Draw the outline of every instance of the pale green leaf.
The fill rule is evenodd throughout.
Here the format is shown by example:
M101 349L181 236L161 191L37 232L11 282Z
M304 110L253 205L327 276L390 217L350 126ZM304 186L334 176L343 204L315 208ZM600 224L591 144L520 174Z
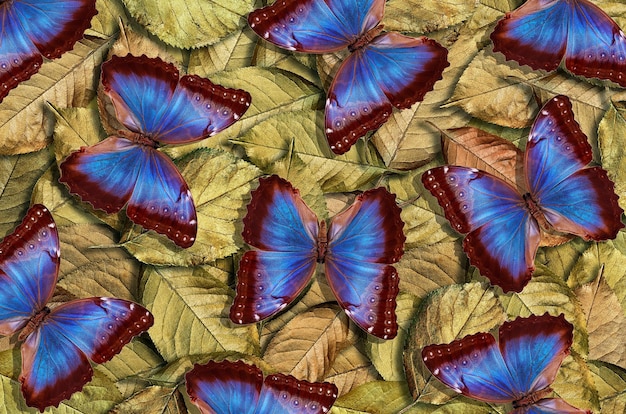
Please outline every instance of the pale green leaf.
M626 371L613 365L595 361L589 361L587 364L591 373L592 378L597 389L600 400L601 412L614 413L626 412Z
M221 41L206 47L192 50L189 57L188 71L205 77L211 77L212 74L225 70L231 70L248 67L249 66L255 52L255 47L259 38L247 25L241 30L235 31Z
M606 170L609 177L615 182L615 192L619 197L618 203L623 209L626 208L626 155L625 151L626 135L626 121L624 117L626 114L626 110L617 107L613 104L611 104L598 125L598 142L602 161L602 165Z
M234 298L234 291L212 276L213 272L219 274L221 270L209 267L189 268L167 268L147 267L143 277L143 302L154 316L155 322L149 333L161 355L168 361L194 354L204 354L213 352L234 351L249 354L258 353L258 334L254 325L237 327L229 319L228 312Z
M14 228L26 212L30 204L31 194L36 182L53 161L52 155L48 149L45 149L34 153L14 156L0 156L0 211L2 212L0 222L0 236L4 236Z
M180 48L196 48L217 42L239 27L244 25L246 15L252 10L254 0L242 0L238 1L224 0L215 0L210 2L198 1L168 0L123 0L131 15L151 33L167 43Z
M324 192L342 192L354 190L375 179L387 171L384 166L376 167L377 163L371 164L359 155L359 151L363 150L362 142L358 142L348 153L338 156L333 155L323 134L323 119L317 111L299 111L283 113L261 122L252 128L234 142L242 146L250 160L262 169L267 170L276 162L292 151L297 154L315 175L311 178L319 182Z

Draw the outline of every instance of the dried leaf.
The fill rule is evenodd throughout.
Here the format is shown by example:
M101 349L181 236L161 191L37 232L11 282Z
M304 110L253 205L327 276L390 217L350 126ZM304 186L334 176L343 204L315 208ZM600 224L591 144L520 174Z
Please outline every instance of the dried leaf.
M589 359L607 362L626 368L626 348L621 334L626 330L626 317L615 294L606 283L601 273L595 281L578 288L575 293L581 304L585 313L589 338Z
M264 361L279 371L313 382L323 380L339 352L346 346L350 336L349 332L347 315L337 306L315 308L299 314L286 324L284 328L274 336L267 346L263 357Z
M188 68L189 72L199 74L203 76L210 76L211 74L225 70L231 70L243 68L250 66L254 53L256 44L259 40L258 36L247 25L241 30L237 30L219 42L200 49L195 49L190 52Z
M615 192L619 197L618 204L624 209L626 209L626 156L624 143L626 142L626 122L625 118L626 110L617 107L613 104L611 104L598 125L598 143L602 161L602 166L607 170L608 176L615 182Z
M52 134L53 120L44 110L44 102L52 102L56 107L84 106L94 97L97 83L96 68L102 63L104 56L112 41L111 39L83 39L75 44L74 49L64 54L61 58L43 63L40 71L14 89L2 102L0 109L0 134L3 138L0 147L0 154L18 154L36 151L43 148L49 144L49 138Z
M476 0L452 0L446 1L428 0L424 1L416 0L390 0L386 5L383 23L387 30L416 32L421 33L425 33L443 29L460 23L466 20L472 15L477 4Z
M339 395L343 395L349 392L353 389L369 382L379 380L380 378L375 368L370 360L360 348L356 344L342 349L336 356L331 367L324 380L333 383L338 387Z
M430 344L438 344L447 343L465 336L479 332L486 332L503 323L505 315L501 305L491 289L486 289L486 285L478 283L472 283L463 285L452 285L434 291L423 301L414 323L409 329L409 334L404 355L404 365L408 383L413 399L423 402L441 404L456 396L455 392L445 386L433 377L423 363L421 353L423 347Z
M234 351L249 354L258 353L258 335L254 326L236 326L231 323L227 312L234 298L234 291L211 275L222 272L215 268L205 267L193 268L165 268L147 267L143 277L143 304L154 314L155 324L150 330L150 336L162 356L168 361L194 354L204 354L214 352Z
M183 395L179 389L160 386L152 386L145 389L123 402L115 406L109 413L112 414L177 414L187 412Z
M598 391L602 413L613 413L626 412L626 371L618 367L608 364L591 360L588 364L592 378Z
M53 161L52 155L48 149L45 149L34 153L14 156L0 156L0 212L1 210L0 236L4 237L8 233L16 226L26 212L30 204L31 194L36 182Z
M234 2L229 0L216 0L209 2L189 2L181 0L168 0L164 1L148 0L123 0L131 15L150 32L169 44L181 48L196 48L215 43L242 25L243 18L252 10L254 0L243 0Z
M372 381L365 384L338 398L333 407L332 413L351 413L355 412L385 414L396 414L405 407L411 404L412 401L405 382ZM341 411L341 408L347 408L349 411Z

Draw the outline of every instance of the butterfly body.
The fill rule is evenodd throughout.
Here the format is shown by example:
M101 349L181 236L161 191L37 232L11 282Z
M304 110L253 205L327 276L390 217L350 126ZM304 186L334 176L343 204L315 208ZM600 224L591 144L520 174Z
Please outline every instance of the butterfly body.
M333 1L311 0L280 0L269 6L252 12L248 17L249 25L258 35L280 47L290 50L308 53L331 53L348 48L351 53L341 64L328 90L325 113L325 133L331 149L335 154L343 154L361 137L371 130L377 129L390 118L393 107L404 109L423 99L425 94L433 88L436 81L441 79L444 68L448 66L446 49L431 39L405 36L395 32L383 33L380 23L383 17L385 0L337 0Z
M513 321L504 323L499 330L498 341L489 333L477 333L446 344L425 346L422 352L423 361L435 377L458 393L480 401L503 404L513 403L515 414L530 413L544 414L553 413L591 413L574 407L559 398L546 398L551 391L550 387L564 358L569 355L572 338L573 327L563 316L553 317L546 313L541 316L519 317Z
M403 224L394 196L382 188L369 190L359 196L349 208L333 218L328 225L323 221L318 223L317 216L305 203L290 183L276 176L260 179L260 185L253 193L244 222L243 239L254 248L243 255L238 272L237 295L230 311L231 320L237 323L254 323L272 316L286 307L306 288L319 262L323 265L328 282L340 305L357 325L373 335L384 338L394 337L397 331L395 308L399 282L397 272L391 264L397 262L403 254L404 235L402 231Z
M527 65L534 69L553 71L563 62L566 69L574 74L590 78L606 79L626 88L626 36L615 22L600 8L587 0L528 0L520 8L508 13L498 23L491 36L494 46L494 51L503 53L507 59L516 61L523 65Z
M0 243L0 303L4 304L0 310L0 334L7 336L17 333L21 342L22 368L19 378L22 392L28 405L43 411L47 406L56 406L90 381L93 371L89 359L99 364L109 360L136 335L148 329L153 324L153 317L145 308L132 302L116 298L96 297L73 300L51 309L46 305L52 297L57 280L60 261L58 234L52 216L43 205L33 205L20 225Z
M592 161L592 150L574 117L569 98L558 96L548 102L540 111L531 129L524 157L525 188L523 194L506 182L484 171L460 166L435 167L422 175L422 183L437 199L453 228L466 236L463 241L463 247L473 265L495 285L499 286L505 291L521 291L530 279L534 268L534 258L541 240L541 228L550 232L575 234L587 240L605 240L614 238L623 226L621 219L622 210L619 206L613 183L601 167L587 165Z
M197 231L197 215L191 192L186 182L172 161L156 148L162 145L190 143L212 136L235 122L249 107L250 95L245 91L226 88L195 75L180 76L176 67L159 59L127 55L123 57L116 56L102 65L102 89L114 108L117 122L121 123L118 133L92 146L81 148L67 157L60 165L61 173L60 181L66 184L70 191L97 209L110 213L118 212L126 205L126 215L135 223L164 235L181 247L188 248L194 244ZM100 101L102 113L106 104Z
M48 59L55 59L73 48L74 44L82 37L86 29L90 27L91 18L97 14L94 0L60 0L44 2L33 0L12 0L0 2L0 102L14 88L21 82L28 79L40 69L43 62L42 56Z
M186 374L186 387L191 400L200 410L202 414L252 414L287 413L296 414L300 413L319 414L328 412L336 399L338 391L336 385L325 382L317 382L313 383L297 379L293 376L281 374L271 374L263 379L263 374L258 367L239 361L235 362L225 361L220 362L210 361L205 365L195 364L193 369Z

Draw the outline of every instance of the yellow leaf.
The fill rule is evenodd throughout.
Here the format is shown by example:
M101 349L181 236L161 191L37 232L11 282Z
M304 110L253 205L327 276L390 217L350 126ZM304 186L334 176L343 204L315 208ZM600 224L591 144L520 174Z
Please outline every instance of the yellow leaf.
M626 209L626 155L625 151L626 145L626 121L624 117L626 114L626 110L611 104L598 125L598 142L601 155L602 165L606 170L608 175L615 184L615 192L619 197L618 204L624 209Z
M595 385L598 391L602 413L615 413L626 412L626 372L623 370L613 365L594 361L588 361L588 366Z
M255 326L236 326L229 321L228 310L234 298L234 291L213 277L213 273L222 273L217 269L208 267L186 268L166 268L148 267L144 274L142 282L143 290L143 304L154 314L155 323L148 333L166 362L189 355L215 352L234 351L246 354L258 353L258 334Z
M471 17L478 3L474 0L455 0L442 2L437 0L390 0L386 5L383 22L387 30L416 32L421 33L429 32L439 30L458 24Z
M404 382L395 382L373 381L356 388L349 393L338 398L333 407L330 414L337 413L351 413L356 412L384 414L396 414L405 407L411 404L412 400L409 391ZM341 408L346 408L346 411L342 411Z
M139 392L123 402L115 406L109 413L112 414L166 414L183 413L187 412L183 395L178 387L172 388L154 385Z

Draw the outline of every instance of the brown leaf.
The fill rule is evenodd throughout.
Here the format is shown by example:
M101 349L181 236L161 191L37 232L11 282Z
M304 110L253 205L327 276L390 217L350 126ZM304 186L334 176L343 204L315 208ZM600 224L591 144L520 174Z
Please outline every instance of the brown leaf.
M315 308L294 317L279 333L274 336L268 345L263 357L264 361L283 373L291 374L300 379L305 379L312 382L324 380L339 352L348 344L351 336L348 323L348 317L337 305L333 306Z
M369 359L358 347L353 345L346 348L340 351L335 358L328 374L326 375L325 380L333 383L338 387L339 395L343 395L349 392L353 389L368 382L379 380L379 375Z

